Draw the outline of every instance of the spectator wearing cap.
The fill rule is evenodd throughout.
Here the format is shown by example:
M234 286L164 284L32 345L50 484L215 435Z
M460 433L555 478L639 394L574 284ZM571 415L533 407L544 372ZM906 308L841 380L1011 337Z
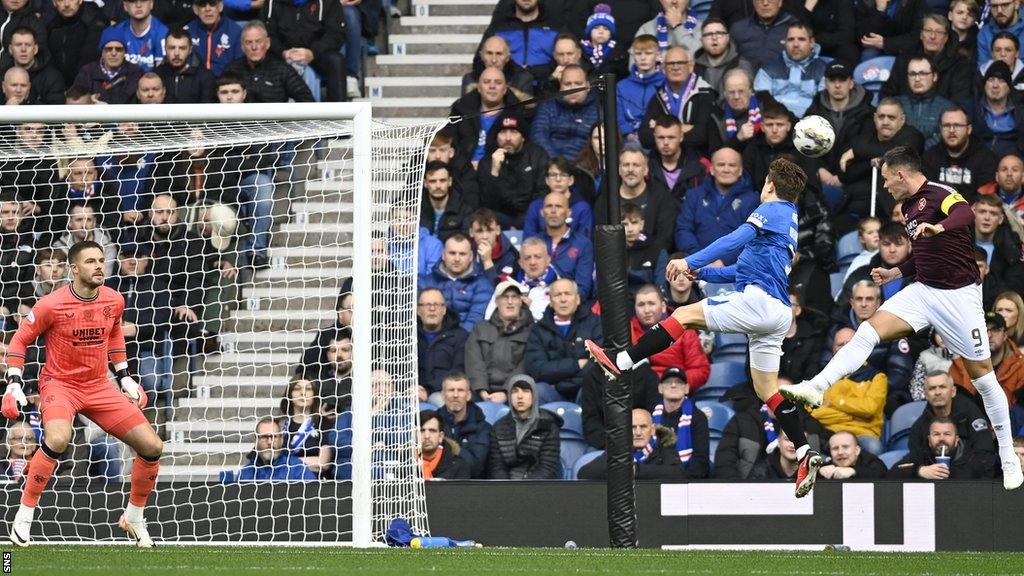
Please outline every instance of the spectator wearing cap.
M701 47L701 21L688 11L689 0L660 0L661 10L657 16L643 24L637 32L637 36L645 34L653 36L658 40L659 51L663 54L671 47L684 47L691 56Z
M697 331L686 327L681 338L677 340L667 349L650 357L650 364L653 371L660 377L670 368L685 369L685 380L688 386L687 392L695 391L705 384L710 374L710 363L701 346ZM634 316L630 319L631 339L634 345L646 331L652 328L667 316L668 310L664 296L656 285L648 284L638 290L634 299Z
M1024 108L1011 97L1012 78L1010 69L1003 61L993 61L984 74L984 89L975 99L971 114L971 123L973 127L973 133L999 157L1013 153L1017 153L1019 128L1024 127Z
M163 61L164 56L163 42L169 30L165 24L152 14L155 0L134 0L123 2L128 18L108 28L116 30L125 41L126 59L130 62L137 65L145 72L150 72Z
M808 24L793 22L786 27L785 48L777 57L764 63L754 79L754 91L766 91L798 117L802 117L815 98L816 94L824 88L824 75L828 64L819 55L821 50L815 41L813 32Z
M318 2L307 0L265 0L259 16L265 24L270 40L270 52L290 64L311 67L320 77L326 88L327 100L333 102L345 101L347 92L345 63L340 53L346 35L341 2Z
M242 30L238 23L223 14L224 0L194 0L191 7L196 17L188 23L186 28L200 65L218 78L226 67L235 60L243 57L241 35Z
M456 155L470 160L475 168L484 159L488 142L492 141L493 136L499 129L499 121L503 116L501 110L517 104L520 100L510 89L504 73L499 68L485 68L479 75L476 88L462 96L451 105L450 115L466 118L454 126L455 134L453 145Z
M743 69L749 77L754 77L754 69L752 64L740 55L731 41L726 23L719 18L710 16L703 21L701 36L701 48L690 54L694 59L694 71L709 84L714 92L723 97L726 95L724 80L725 73L735 68Z
M550 304L542 319L532 328L527 340L526 359L526 372L537 381L537 394L542 403L561 400L576 401L584 380L594 368L584 345L584 340L603 341L600 318L591 312L589 308L581 305L581 297L574 281L570 279L559 279L550 284Z
M127 104L135 93L143 71L139 66L126 60L126 43L123 30L115 27L110 27L103 31L99 44L100 54L99 61L88 63L80 69L74 81L74 86L79 86L96 95L100 101L109 104Z
M907 70L910 59L919 56L928 57L937 76L935 87L937 93L955 104L968 105L972 95L972 78L976 64L973 60L962 56L957 52L958 41L950 36L949 22L944 16L937 14L928 14L923 17L918 40L914 48L897 56L889 76L882 86L881 97L896 97L910 92Z
M187 30L175 29L170 31L164 41L165 59L156 69L171 100L178 103L204 103L217 101L214 75L204 65L193 51L192 40Z
M524 374L510 376L508 383L510 412L496 422L491 429L487 468L489 479L536 480L559 478L560 462L560 430L563 420L555 414L540 408L541 400L536 392L533 378Z
M419 398L421 402L428 400L436 405L441 405L441 385L445 376L453 371L462 371L464 367L464 351L468 333L460 327L458 315L449 309L442 291L436 288L427 288L421 292L417 300L417 330Z
M496 6L491 22L483 35L484 40L496 35L502 37L508 44L512 61L519 67L530 73L536 81L542 81L551 71L552 53L558 30L548 13L547 3L540 0L518 0L509 4L500 4Z
M903 108L907 123L917 129L925 138L925 147L929 148L937 144L940 140L939 119L943 111L953 106L951 102L937 93L936 84L938 76L930 59L925 56L915 56L909 60L907 68L907 80L910 92L902 94L898 98Z
M833 432L848 431L857 436L858 441L866 450L879 455L883 450L881 439L883 412L886 404L888 379L885 373L880 371L868 362L861 368L836 382L825 394L823 404L811 412L812 417ZM832 353L836 353L852 339L854 332L851 328L842 328L834 336Z
M796 22L796 18L788 12L782 10L783 0L761 0L753 3L753 14L739 20L730 26L730 34L740 55L747 59L757 69L762 68L776 59L782 52L790 24Z
M61 2L54 4L55 13L46 26L46 42L37 41L48 49L52 63L59 71L63 77L65 86L72 86L78 73L82 66L99 58L101 54L101 48L98 44L102 33L109 23L94 2Z
M485 321L477 323L465 343L465 369L475 397L485 400L503 403L507 400L506 382L511 375L523 373L527 342L534 320L529 308L524 304L525 288L513 280L504 280L497 285L492 302L493 308Z
M977 59L980 64L992 60L991 48L993 39L1000 33L1009 32L1019 39L1024 38L1024 22L1021 17L1019 4L1010 0L996 0L988 4L989 11L987 21L981 25L977 38Z
M428 162L424 170L423 195L421 202L420 227L429 230L431 234L443 242L454 233L467 233L470 208L459 192L453 188L453 180L448 165L440 161Z
M1006 395L1009 404L1014 404L1016 392L1024 387L1024 356L1012 338L1008 336L1006 321L1002 315L994 312L988 312L985 316L991 359L995 374ZM958 357L954 361L950 369L950 375L956 385L962 388L974 399L976 403L981 404L981 398L973 384L964 364L963 359Z
M940 142L927 150L922 156L923 171L929 180L942 183L954 188L966 198L968 202L973 202L977 196L979 188L991 185L994 181L998 161L991 151L972 135L973 129L966 111L958 105L944 110L939 118Z
M632 455L634 463L634 479L655 479L678 480L688 477L686 463L680 461L680 444L684 443L673 429L656 423L651 413L641 407L632 410ZM579 478L587 480L603 480L607 478L607 454L603 453L580 470ZM688 461L693 459L693 448L682 451L688 455Z
M992 43L992 60L979 65L978 69L982 77L993 61L1001 61L1006 63L1011 72L1012 81L1011 85L1013 93L1019 96L1024 87L1024 63L1020 59L1020 39L1008 32L1001 32L994 37Z
M170 374L164 374L158 367L162 364L163 344L169 328L171 313L168 284L148 272L153 249L151 243L123 243L118 252L116 275L107 279L106 285L125 296L125 304L121 327L125 337L129 359L138 365L134 368L141 384L149 397L149 405L155 408L158 399L163 407L171 407L173 399Z
M931 422L937 418L948 418L955 424L958 436L969 448L991 452L995 452L995 446L991 429L984 412L969 396L958 390L948 372L944 370L935 370L925 375L924 390L926 405L921 414L911 427L908 445L911 451L926 451L928 446L928 433Z
M590 68L596 74L611 71L623 57L623 51L616 38L616 23L610 5L603 3L595 4L593 13L588 17L583 33L583 39L579 44L582 55L589 62ZM557 41L556 43L556 58L557 56Z
M534 80L532 75L512 61L508 44L505 39L500 36L492 36L481 43L477 56L474 60L472 70L462 77L460 94L466 94L477 88L480 75L487 68L495 68L503 72L508 88L520 99L526 99L532 96Z
M547 225L538 235L545 243L551 258L552 263L561 277L571 278L576 282L581 298L585 301L591 297L594 278L594 248L588 237L571 229L568 221L571 214L568 198L562 192L550 192L544 198L542 213Z
M529 203L545 191L545 171L549 158L544 149L526 139L527 131L523 118L516 113L508 113L498 120L493 136L488 135L487 153L478 167L481 195L481 206L489 208L495 212L503 229L512 227L522 229Z
M470 479L470 467L461 457L461 446L455 441L446 437L446 428L442 419L437 411L429 410L420 411L419 418L420 422L418 456L422 463L422 472L425 480L432 480L439 479L443 480Z
M655 425L674 430L676 438L676 449L687 478L708 478L710 473L709 434L708 421L704 411L698 408L693 400L687 397L690 390L685 369L678 367L669 367L662 373L658 388L662 400L651 410L652 420Z
M561 72L559 89L563 91L581 89L581 91L551 99L541 103L531 125L531 141L543 148L550 157L575 158L588 143L590 128L599 118L600 114L596 94L590 90L590 84L584 69L577 65L567 65Z
M852 432L842 431L833 434L829 440L829 462L818 471L823 477L834 480L844 480L853 478L862 479L878 479L886 477L887 469L883 461L874 454L861 448L857 438Z
M674 163L680 158L671 158L673 151L681 150L684 140L686 151L693 155L691 162L697 161L695 152L707 148L707 119L714 107L715 96L710 86L694 70L694 62L690 51L682 47L672 47L665 52L662 64L665 77L664 83L657 88L655 97L649 100L638 130L640 143L646 148L655 151L664 165L674 171L680 168ZM654 132L660 123L662 128L672 128L663 120L664 115L676 119L680 129L678 141L674 139L668 151L661 150L663 141L656 138ZM702 166L696 166L701 177L705 174ZM653 177L658 178L659 174L655 170ZM673 185L667 186L675 192Z
M850 146L854 138L870 128L870 119L874 111L871 101L871 97L863 87L853 81L851 67L845 63L833 61L825 70L825 89L819 92L806 111L807 115L818 115L829 121L833 128L836 136L832 149L824 158L824 165L819 170L819 176L826 191L830 188L841 188L842 184L838 178L840 154Z

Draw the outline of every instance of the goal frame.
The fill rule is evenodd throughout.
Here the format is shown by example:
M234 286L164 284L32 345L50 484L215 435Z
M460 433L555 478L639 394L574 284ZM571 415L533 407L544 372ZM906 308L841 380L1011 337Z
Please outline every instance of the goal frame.
M4 106L0 110L0 125L13 125L26 123L139 122L177 123L200 122L351 120L353 124L352 142L353 178L353 211L358 216L353 219L353 293L370 295L372 287L370 274L355 272L371 270L372 156L372 108L370 102L347 102L343 103L271 103L209 104ZM373 510L371 498L371 415L372 405L371 390L365 386L352 386L353 438L352 469L352 547L370 547L375 545L373 538ZM352 318L353 363L352 374L353 382L371 382L371 298L355 298Z

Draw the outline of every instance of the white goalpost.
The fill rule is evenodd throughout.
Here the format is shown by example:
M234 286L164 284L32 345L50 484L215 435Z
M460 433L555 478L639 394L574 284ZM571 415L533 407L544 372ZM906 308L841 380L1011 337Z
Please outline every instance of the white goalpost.
M363 547L380 544L389 521L401 515L419 532L428 533L423 479L417 457L416 275L419 210L424 160L429 139L443 124L392 126L373 121L369 102L311 104L199 104L0 107L0 233L0 322L5 344L35 301L67 283L66 249L77 241L94 240L105 246L108 285L126 295L125 321L131 368L147 390L151 405L144 411L165 441L160 478L145 515L157 543L339 544ZM32 536L34 542L107 542L124 539L115 524L127 498L133 453L80 415L71 446L40 501ZM40 340L30 351L24 378L36 404L4 428L6 527L17 509L23 466L43 439L38 410L38 378L46 348Z

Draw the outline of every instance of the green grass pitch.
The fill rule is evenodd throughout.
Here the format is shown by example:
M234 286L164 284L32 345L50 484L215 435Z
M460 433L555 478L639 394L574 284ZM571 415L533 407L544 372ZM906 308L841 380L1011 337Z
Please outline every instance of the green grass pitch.
M329 574L333 575L456 576L478 576L521 574L530 576L576 574L625 576L707 574L776 576L795 575L849 575L864 576L898 574L956 575L983 574L1018 575L1024 573L1024 554L1000 553L956 553L892 554L844 552L782 552L672 551L650 550L485 548L473 550L358 550L342 548L163 546L146 550L121 546L60 546L40 545L11 551L10 575L83 576L117 575L144 576L196 574L207 576L254 574L271 576Z

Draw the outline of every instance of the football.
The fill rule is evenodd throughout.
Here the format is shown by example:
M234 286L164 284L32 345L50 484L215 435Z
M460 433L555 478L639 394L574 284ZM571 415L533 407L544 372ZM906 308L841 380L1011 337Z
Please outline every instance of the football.
M835 133L831 124L821 116L811 115L799 120L794 128L793 139L794 145L798 152L812 158L823 156L831 150L835 141Z

